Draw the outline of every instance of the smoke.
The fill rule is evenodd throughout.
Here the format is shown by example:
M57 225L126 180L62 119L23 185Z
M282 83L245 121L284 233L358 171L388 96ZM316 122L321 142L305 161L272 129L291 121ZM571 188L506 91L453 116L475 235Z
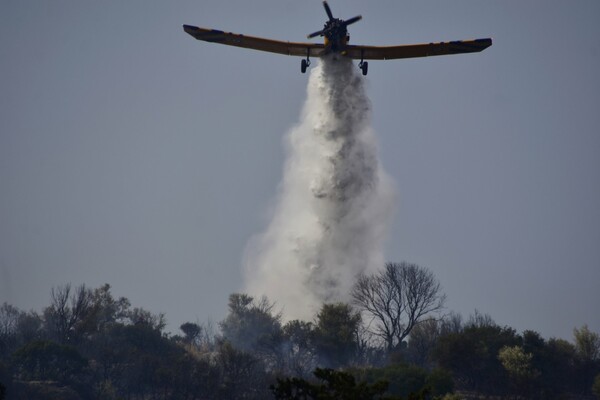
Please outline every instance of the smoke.
M282 180L270 223L265 232L253 238L248 245L245 257L246 291L254 295L266 295L284 308L285 317L291 319L310 319L323 302L348 301L349 292L357 274L383 267L383 244L391 214L394 195L393 185L378 161L376 140L370 125L370 102L366 94L363 78L349 59L333 55L322 59L318 66L311 71L308 84L307 97L299 124L288 133L286 140L288 154Z

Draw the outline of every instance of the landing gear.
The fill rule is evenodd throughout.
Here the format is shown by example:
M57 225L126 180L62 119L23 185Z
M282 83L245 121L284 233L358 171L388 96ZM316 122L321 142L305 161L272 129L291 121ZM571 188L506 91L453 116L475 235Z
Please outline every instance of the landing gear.
M304 73L306 72L307 67L311 64L309 59L307 56L307 59L305 59L301 60L301 72Z
M364 57L363 50L361 50L361 60L358 66L361 69L363 77L364 76L366 76L368 72L368 62L364 61Z
M361 61L358 65L358 66L361 70L362 71L362 75L366 76L368 72L368 62L361 60Z

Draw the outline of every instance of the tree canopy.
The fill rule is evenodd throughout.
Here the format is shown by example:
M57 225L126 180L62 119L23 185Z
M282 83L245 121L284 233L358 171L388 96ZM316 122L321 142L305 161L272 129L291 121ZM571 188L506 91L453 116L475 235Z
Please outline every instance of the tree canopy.
M353 293L354 303L324 303L309 321L287 319L271 300L237 292L229 296L228 313L219 323L183 322L177 335L166 331L166 315L133 306L126 297L114 297L109 284L94 288L67 284L50 289L49 305L40 312L21 310L7 303L0 305L0 399L115 400L172 399L176 400L261 399L407 399L440 398L453 392L474 393L479 396L512 396L539 399L589 396L600 391L599 335L584 325L574 329L573 342L555 338L545 339L531 329L520 334L513 329L497 325L490 316L476 311L466 321L458 314L437 315L445 298L437 281L429 271L411 264L388 264L380 273L358 277Z

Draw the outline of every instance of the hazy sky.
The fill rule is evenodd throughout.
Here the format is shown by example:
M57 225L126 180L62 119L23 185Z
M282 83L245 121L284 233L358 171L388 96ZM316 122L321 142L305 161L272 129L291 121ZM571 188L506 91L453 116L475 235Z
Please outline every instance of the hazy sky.
M95 287L110 282L116 296L128 296L134 305L165 313L173 331L184 321L220 320L225 314L228 295L242 287L241 259L248 240L265 228L282 173L284 155L282 137L298 121L309 77L300 73L300 59L195 41L181 30L183 23L284 40L303 41L306 34L321 28L326 16L319 1L276 0L112 1L35 1L7 0L0 2L0 302L6 301L24 309L40 309L49 303L50 287L70 282ZM352 43L386 45L492 37L495 45L479 54L370 63L367 80L382 163L399 188L398 205L385 253L388 260L414 262L433 270L448 296L447 308L467 315L476 309L489 314L500 324L570 339L573 327L585 324L600 333L600 46L600 1L585 1L329 1L335 15L345 19L361 13L364 20L350 27Z

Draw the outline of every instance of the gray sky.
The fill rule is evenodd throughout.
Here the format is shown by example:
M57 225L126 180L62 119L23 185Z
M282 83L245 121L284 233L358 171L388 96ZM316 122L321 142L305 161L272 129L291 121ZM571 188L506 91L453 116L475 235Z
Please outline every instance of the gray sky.
M326 16L319 1L241 0L54 2L5 0L0 3L0 299L25 309L47 306L51 287L69 282L95 287L108 282L116 295L128 296L135 306L166 313L173 330L184 321L220 320L225 314L228 295L242 287L241 260L248 238L266 228L268 208L275 196L283 167L282 137L298 120L308 77L300 73L300 59L199 42L182 32L183 23L284 40L303 41L306 34L321 28ZM600 3L596 1L343 1L330 1L334 14L345 19L361 13L364 20L350 27L352 43L389 45L493 37L495 45L480 54L370 63L368 83L382 163L397 184L399 195L396 215L386 249L387 260L415 262L434 271L448 296L448 309L467 315L477 308L501 324L570 339L573 327L585 324L600 332L600 132Z

